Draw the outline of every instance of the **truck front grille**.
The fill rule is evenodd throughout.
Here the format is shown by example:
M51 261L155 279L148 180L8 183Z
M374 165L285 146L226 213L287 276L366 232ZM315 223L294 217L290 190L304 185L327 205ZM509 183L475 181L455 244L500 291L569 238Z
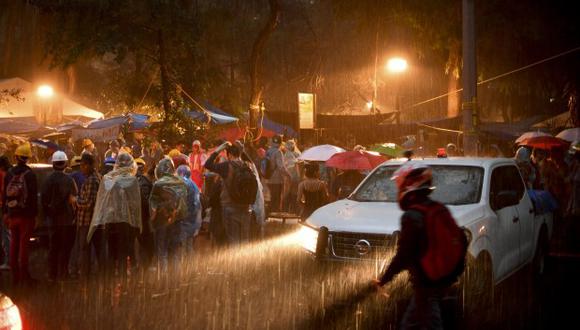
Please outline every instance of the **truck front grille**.
M331 232L331 252L334 256L339 258L360 259L371 259L380 254L384 254L389 248L394 247L393 235L381 234L355 233L345 232Z

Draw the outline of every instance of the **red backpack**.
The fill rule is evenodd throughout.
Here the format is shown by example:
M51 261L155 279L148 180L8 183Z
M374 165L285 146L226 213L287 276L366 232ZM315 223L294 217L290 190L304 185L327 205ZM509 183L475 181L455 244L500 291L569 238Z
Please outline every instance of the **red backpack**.
M458 226L447 208L443 204L436 202L426 205L420 204L409 207L420 212L424 215L424 221L427 238L427 249L420 261L422 269L427 278L433 281L437 281L452 276L458 276L463 272L468 244L464 231Z

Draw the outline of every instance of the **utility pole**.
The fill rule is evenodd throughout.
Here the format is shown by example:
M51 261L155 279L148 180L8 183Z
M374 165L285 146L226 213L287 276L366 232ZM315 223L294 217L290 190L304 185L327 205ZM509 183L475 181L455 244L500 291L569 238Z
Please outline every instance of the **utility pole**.
M473 156L477 155L478 143L477 130L478 122L477 99L476 50L475 43L475 11L474 4L475 0L463 0L462 10L463 14L462 24L463 34L463 86L462 101L463 123L463 147L465 155Z

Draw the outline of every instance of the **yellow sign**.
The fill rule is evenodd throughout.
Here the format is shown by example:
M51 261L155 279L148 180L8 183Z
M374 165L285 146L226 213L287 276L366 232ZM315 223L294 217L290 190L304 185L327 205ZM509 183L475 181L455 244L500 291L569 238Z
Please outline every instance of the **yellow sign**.
M311 93L298 93L299 118L299 129L315 129L315 94Z

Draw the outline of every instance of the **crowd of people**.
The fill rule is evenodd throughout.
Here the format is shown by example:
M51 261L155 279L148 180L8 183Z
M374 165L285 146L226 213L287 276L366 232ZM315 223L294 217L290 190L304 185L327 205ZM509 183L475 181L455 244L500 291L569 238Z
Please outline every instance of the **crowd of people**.
M285 212L306 218L319 207L334 200L346 197L364 178L368 171L347 170L343 171L327 167L324 162L304 162L299 159L301 154L297 141L274 135L271 139L262 138L254 143L226 142L206 149L197 139L187 148L182 144L170 147L154 142L146 148L138 144L129 146L122 140L111 140L105 152L99 153L91 140L84 139L78 156L69 145L53 153L45 160L52 164L53 172L38 186L35 171L26 164L36 158L29 143L25 143L0 155L0 200L3 223L0 231L2 263L0 269L11 270L14 283L26 283L32 280L28 268L29 240L35 229L37 215L42 212L41 224L51 229L48 259L48 278L52 281L74 277L88 277L96 273L128 275L137 269L167 273L183 254L193 252L196 238L200 232L207 232L213 245L218 247L238 244L262 238L267 214ZM518 150L515 157L529 189L547 189L555 198L564 217L579 216L580 146L573 142L569 152L534 150L523 147ZM456 145L449 144L437 151L437 158L459 155ZM412 152L407 152L404 157L413 158ZM364 150L363 146L356 146L354 150ZM40 203L32 196L40 195Z
M29 143L24 143L0 157L0 197L2 217L2 269L11 272L14 284L35 283L29 271L29 241L38 225L49 228L48 267L48 280L52 282L72 278L89 278L97 274L124 276L138 269L168 273L184 253L193 252L194 242L200 231L207 231L214 246L233 245L262 238L266 215L270 212L293 212L306 216L331 199L327 182L320 180L319 166L315 163L305 165L298 161L300 151L294 140L282 141L282 137L276 135L270 141L263 139L251 145L224 143L208 151L204 150L200 141L194 140L188 153L183 145L163 149L159 143L152 143L149 148L127 147L122 140L111 140L107 151L99 153L91 140L84 139L78 156L68 146L52 153L44 162L52 164L52 173L42 180L29 164L38 161L38 154ZM39 201L32 196L41 196Z

